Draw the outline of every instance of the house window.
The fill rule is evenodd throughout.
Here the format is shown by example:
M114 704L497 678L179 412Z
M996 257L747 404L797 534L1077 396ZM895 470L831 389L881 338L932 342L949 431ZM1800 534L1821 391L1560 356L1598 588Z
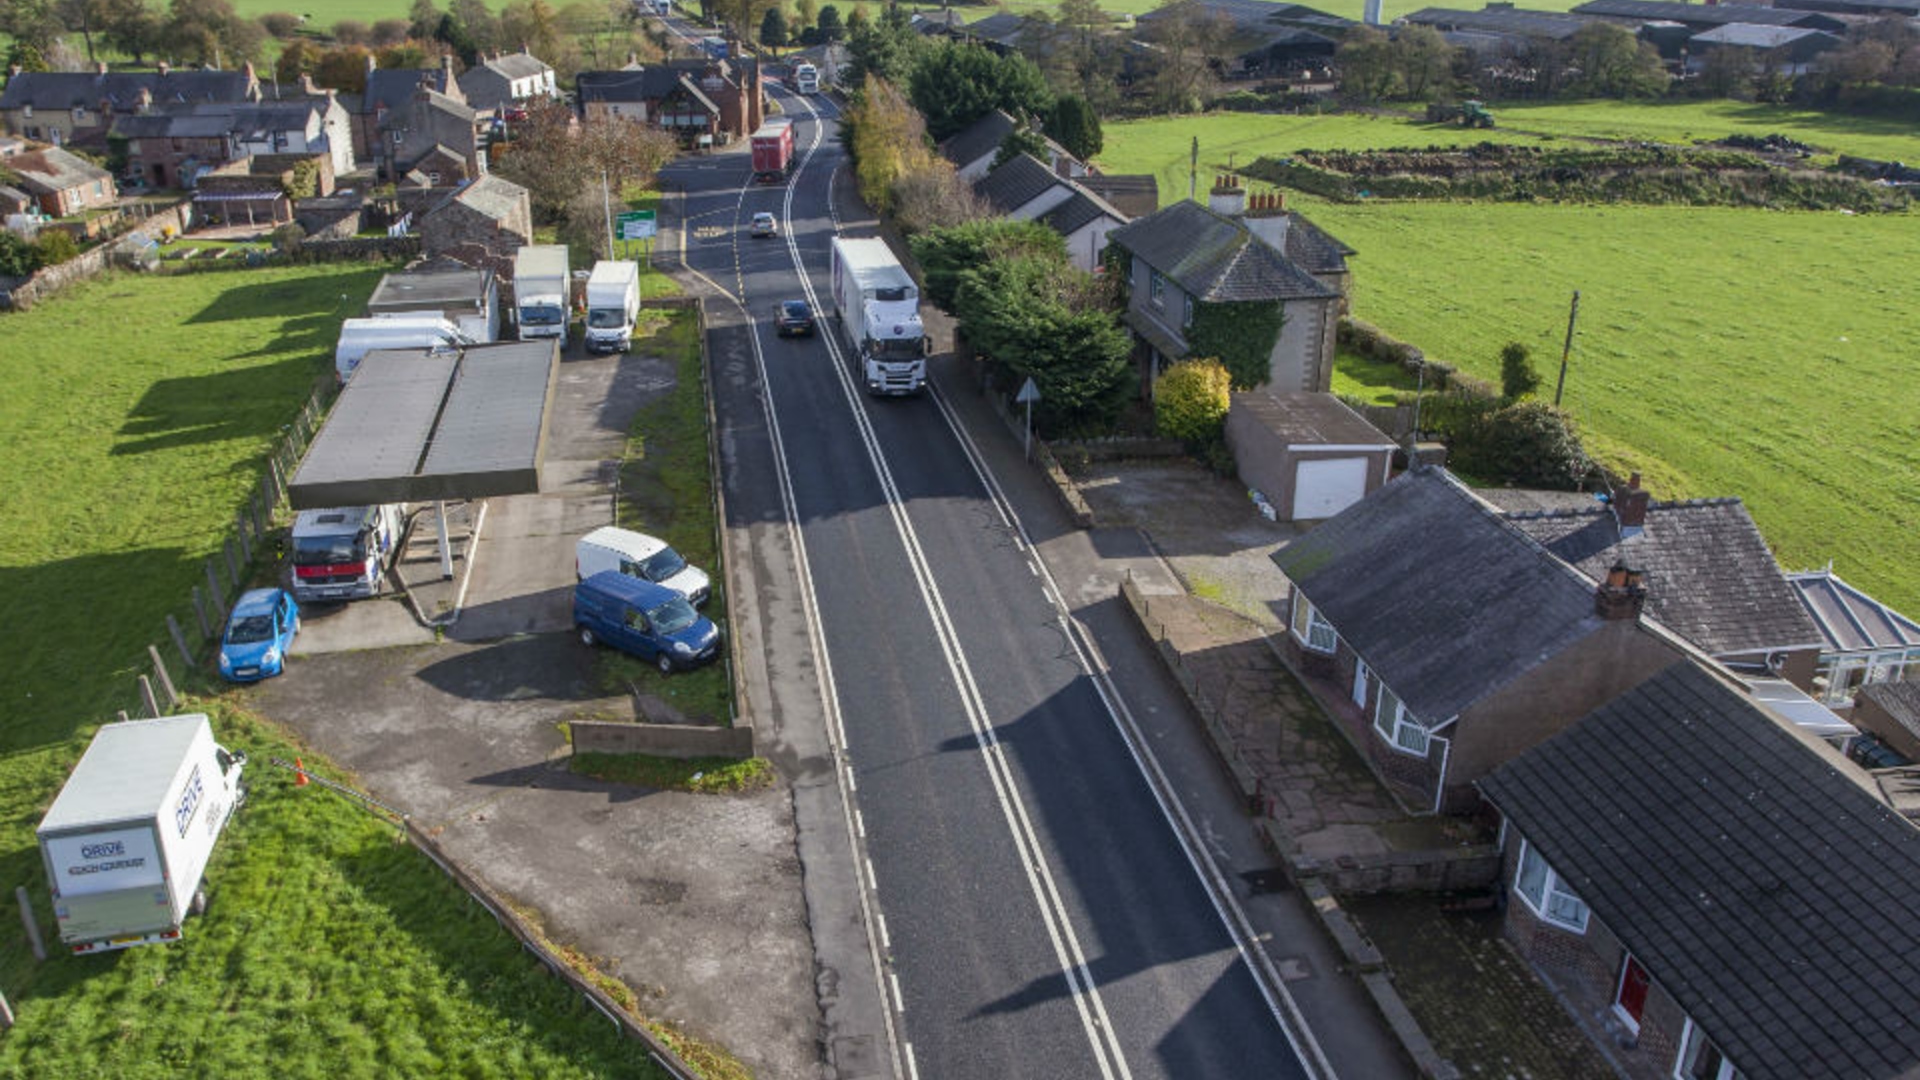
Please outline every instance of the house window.
M1292 630L1295 636L1305 648L1325 654L1335 653L1338 639L1335 630L1297 589L1294 595Z
M1678 1080L1744 1080L1742 1074L1725 1057L1701 1029L1688 1017L1684 1028L1680 1052L1676 1060L1673 1075Z
M1155 308L1165 308L1165 278L1158 271L1150 271L1150 300Z
M1623 957L1613 1008L1615 1014L1633 1033L1639 1031L1650 984L1650 977L1645 968L1630 954Z
M1364 710L1367 701L1368 683L1368 668L1364 661L1356 659L1356 668L1351 693L1352 699L1357 706Z
M1522 839L1514 888L1532 910L1547 922L1578 933L1585 933L1589 915L1587 905L1565 886L1559 877L1529 843Z
M1381 737L1402 752L1423 757L1428 753L1430 737L1426 729L1407 713L1403 702L1382 682L1379 687L1374 716L1374 728Z

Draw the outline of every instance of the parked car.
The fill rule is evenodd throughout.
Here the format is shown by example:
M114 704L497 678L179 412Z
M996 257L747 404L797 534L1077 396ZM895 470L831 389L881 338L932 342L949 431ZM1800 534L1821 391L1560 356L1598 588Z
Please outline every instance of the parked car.
M779 228L777 220L772 213L762 211L754 214L751 220L749 232L751 237L772 237L778 234Z
M576 586L574 600L574 623L581 641L589 647L602 642L652 663L664 674L713 660L719 653L719 629L709 620L697 613L685 597L667 587L609 570L592 574Z
M660 584L679 593L695 605L704 603L710 595L710 579L705 572L691 565L665 541L639 532L608 525L583 536L576 544L576 580L583 580L603 571L615 571L637 579Z
M282 674L286 652L298 631L300 622L298 605L290 592L277 588L261 588L245 592L235 604L222 639L218 662L221 676L233 682L250 682Z
M779 336L812 336L815 331L815 319L808 304L801 300L787 300L776 305L776 325Z

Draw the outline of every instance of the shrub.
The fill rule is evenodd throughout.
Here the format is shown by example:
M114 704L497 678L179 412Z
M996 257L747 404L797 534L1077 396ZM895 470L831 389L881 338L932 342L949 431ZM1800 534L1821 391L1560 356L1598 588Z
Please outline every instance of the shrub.
M1178 362L1168 369L1156 383L1154 396L1155 428L1159 434L1184 441L1193 446L1220 439L1230 402L1231 376L1223 364L1215 358L1197 358Z
M1501 351L1501 392L1503 397L1511 401L1529 396L1537 390L1542 379L1531 362L1530 351L1524 343L1515 341L1507 344Z
M1576 489L1591 465L1565 415L1544 402L1527 400L1484 411L1465 439L1457 436L1451 442L1452 459L1460 470L1486 480L1506 482L1528 487Z
M39 264L39 251L34 245L8 230L0 230L0 275L19 277L30 276Z
M78 255L79 247L71 234L63 229L51 228L43 231L35 243L41 266L55 266L70 260Z

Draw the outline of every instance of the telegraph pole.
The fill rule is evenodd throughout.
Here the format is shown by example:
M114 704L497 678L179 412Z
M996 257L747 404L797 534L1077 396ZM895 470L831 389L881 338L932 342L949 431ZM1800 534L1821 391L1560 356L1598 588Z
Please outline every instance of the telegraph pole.
M1575 330L1580 293L1576 289L1572 295L1567 331L1554 400L1554 408L1559 409L1568 368L1569 356Z

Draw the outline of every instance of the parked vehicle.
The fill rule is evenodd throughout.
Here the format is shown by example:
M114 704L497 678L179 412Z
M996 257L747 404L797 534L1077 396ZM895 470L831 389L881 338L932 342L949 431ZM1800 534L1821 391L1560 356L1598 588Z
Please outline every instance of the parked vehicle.
M664 674L712 660L719 654L719 628L698 613L685 597L664 586L611 571L601 571L576 584L574 600L574 624L582 642L590 646L602 642L653 663Z
M778 221L772 213L763 211L754 213L750 223L749 230L750 236L756 238L771 237L777 235L779 230Z
M576 543L576 580L582 580L602 571L615 571L638 579L663 585L679 593L698 606L710 597L711 580L703 570L693 566L663 540L639 532L608 526L593 530Z
M585 345L590 352L626 352L629 348L640 305L639 265L627 260L601 260L595 264L586 284L586 318Z
M831 286L834 305L870 395L897 395L919 393L924 387L929 344L919 312L917 286L883 240L833 238L831 245Z
M793 126L789 120L783 118L768 121L751 135L751 161L756 183L782 183L789 177L795 164Z
M405 507L402 503L374 506L305 510L298 513L291 534L292 592L299 603L376 597L383 588L390 561L397 550L404 530Z
M812 95L817 93L820 89L818 68L809 62L802 62L794 66L792 73L794 87L797 93L804 95Z
M235 603L224 632L218 657L218 666L221 676L233 682L250 682L282 674L286 653L299 629L299 612L297 602L289 592L275 587L247 590Z
M386 274L367 302L366 315L370 317L396 317L437 315L453 323L458 330L476 343L491 343L500 340L501 314L499 300L499 284L492 268L452 270L401 270Z
M707 36L700 39L700 48L710 59L724 60L729 58L729 47L725 39L717 36Z
M788 300L775 305L775 320L779 336L812 336L815 331L815 320L810 307L804 300Z
M193 714L109 724L99 729L36 831L51 891L60 940L77 955L179 939L187 913L204 911L203 875L217 838L245 795L242 778L246 757L218 746L206 714Z
M336 345L335 364L337 381L345 384L366 354L377 349L456 348L477 343L473 338L459 330L453 323L438 315L396 315L345 319Z
M515 256L514 288L519 341L548 338L566 339L568 329L569 255L566 245L530 245L519 249Z

